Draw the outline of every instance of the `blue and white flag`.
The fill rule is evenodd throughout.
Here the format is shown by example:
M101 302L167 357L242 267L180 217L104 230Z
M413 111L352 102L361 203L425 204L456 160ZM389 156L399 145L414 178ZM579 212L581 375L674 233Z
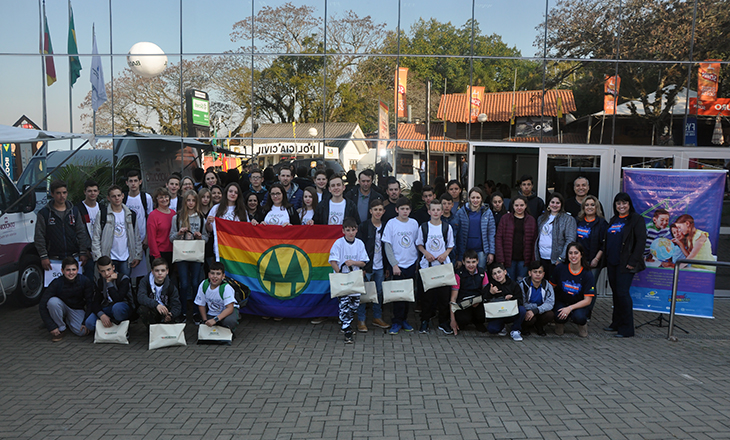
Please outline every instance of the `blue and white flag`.
M103 103L107 101L107 95L106 93L101 58L98 54L97 44L95 34L95 30L93 30L92 64L91 68L90 81L92 85L92 108L95 113Z

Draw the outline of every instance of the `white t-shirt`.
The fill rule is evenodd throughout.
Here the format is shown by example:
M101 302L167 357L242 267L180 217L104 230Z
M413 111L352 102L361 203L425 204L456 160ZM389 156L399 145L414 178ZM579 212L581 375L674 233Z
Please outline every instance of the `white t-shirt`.
M354 242L350 243L343 237L336 240L331 249L329 259L330 262L335 261L340 267L340 273L348 273L351 271L348 266L342 266L346 260L361 261L367 263L369 260L364 243L360 240L355 238ZM352 271L357 271L361 268L352 265ZM351 296L360 296L360 294L352 294Z
M551 259L552 245L552 238L553 224L557 216L551 214L546 223L542 227L539 232L539 248L540 258L549 260Z
M317 192L318 199L318 203L320 203L322 201L323 193Z
M338 203L329 200L329 212L328 225L342 225L345 215L346 199Z
M84 205L88 212L90 220L88 224L86 225L90 236L93 237L93 227L96 221L96 218L100 211L98 202L94 208L87 205L84 200Z
M169 208L176 211L178 210L177 201L178 203L178 197L174 197L176 198L171 198L170 201Z
M418 252L415 244L419 229L417 221L410 218L406 222L402 222L397 217L387 222L383 234L382 241L391 244L396 259L400 268L408 268L418 259Z
M110 256L111 260L127 261L129 257L128 241L126 228L125 213L123 209L121 212L113 212L110 207L110 211L114 216L114 224L113 239Z
M423 239L423 233L420 227L417 235L416 246L423 245L428 252L436 258L437 257L445 252L447 248L454 248L454 240L452 228L448 224L447 243L444 243L442 225L433 225L429 220L428 225L427 241L424 245ZM420 268L424 268L441 264L438 260L434 260L430 265L426 258L422 256L420 263ZM448 256L443 264L447 264L451 262L450 258Z
M302 211L301 220L301 224L306 224L309 220L313 219L314 211L315 210L305 210L307 211Z
M153 202L151 197L149 194L145 193L147 205L147 212L145 213L144 205L142 203L141 198L142 192L136 196L128 196L126 206L136 213L137 216L136 225L146 225L146 215L149 215L153 209ZM147 232L145 227L139 227L140 238L144 240Z
M285 208L281 207L272 206L270 211L267 214L264 219L264 223L271 225L283 225L287 223L291 223L288 212Z
M383 269L382 239L383 229L384 231L384 227L381 223L380 227L376 228L373 261L373 270L378 270Z
M224 214L220 218L227 220L236 221L241 221L235 213L234 214L235 206L228 206ZM218 242L217 232L215 223L213 223L214 239L214 252L216 259L216 261L220 261ZM209 212L208 218L216 218L216 214L218 210L219 204L213 206Z
M163 285L158 285L155 283L154 274L150 272L148 279L150 285L153 290L154 288L155 294L155 300L161 305L166 305L162 302L161 291L164 286L164 282Z
M194 303L199 306L207 306L208 310L207 313L212 316L218 316L225 308L229 304L233 303L235 308L237 304L235 298L235 291L229 284L224 285L223 298L221 298L220 291L220 286L213 288L210 285L204 293L203 288L204 281L199 285Z

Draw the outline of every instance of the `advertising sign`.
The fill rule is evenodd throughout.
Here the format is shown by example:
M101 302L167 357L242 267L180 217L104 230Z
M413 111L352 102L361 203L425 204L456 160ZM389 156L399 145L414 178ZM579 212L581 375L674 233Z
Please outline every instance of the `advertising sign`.
M323 143L321 142L278 142L280 143L262 144L256 144L253 148L253 154L259 156L290 155L294 156L299 155L318 155L320 156L324 154Z
M644 254L646 269L635 276L630 290L634 310L669 314L674 266L678 259L691 259L707 261L716 260L726 171L688 170L628 169L624 171L624 189L631 197L636 212L644 218L647 229L647 239ZM676 315L712 318L715 286L715 266L683 265L679 273Z
M620 86L621 77L617 75L615 76L606 76L604 86L604 113L607 115L612 115L615 113L616 103L618 97Z
M684 146L697 146L697 118L694 116L688 116L687 121L685 125L685 141Z
M720 63L700 63L698 71L698 97L700 101L707 102L711 102L717 100L718 80L718 75L720 71ZM713 62L717 60L709 60Z
M484 97L484 86L471 86L470 112L471 122L473 123L477 122L478 116L481 111L481 104Z
M10 179L13 180L13 156L12 151L11 144L2 144L0 147L0 160L2 161L1 165Z
M379 119L378 138L376 154L380 158L381 151L385 151L387 144L389 140L389 109L387 105L381 101L379 101Z
M209 97L207 93L203 91L192 89L187 89L185 94L187 129L187 136L199 138L210 136L210 114Z
M209 102L205 100L194 97L192 99L192 114L193 124L197 125L210 126L209 113Z
M719 115L721 116L730 117L730 98L719 98L712 102L698 102L697 98L690 98L690 113L698 115L709 116L715 116Z
M407 117L406 97L407 91L407 80L408 68L403 67L399 67L396 72L395 83L396 96L397 110L397 117L402 118Z

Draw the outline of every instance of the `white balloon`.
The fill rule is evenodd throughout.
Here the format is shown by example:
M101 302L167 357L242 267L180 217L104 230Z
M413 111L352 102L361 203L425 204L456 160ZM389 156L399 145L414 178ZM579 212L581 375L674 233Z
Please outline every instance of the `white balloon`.
M165 70L168 62L167 57L159 46L153 43L147 42L140 42L133 45L128 53L127 62L132 71L143 77L151 78L157 76Z

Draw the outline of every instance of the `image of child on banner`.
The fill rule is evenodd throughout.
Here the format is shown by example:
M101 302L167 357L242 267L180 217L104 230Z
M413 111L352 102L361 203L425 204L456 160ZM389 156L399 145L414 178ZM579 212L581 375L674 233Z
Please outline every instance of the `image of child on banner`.
M652 222L647 224L647 235L644 255L646 262L655 262L654 255L651 251L651 248L654 241L660 238L667 238L671 240L670 232L668 227L670 215L666 209L656 209L653 215Z
M712 253L712 246L707 232L700 230L696 228L694 218L688 214L684 214L675 220L678 230L683 236L683 241L686 248L686 258L690 259L708 261L715 261L716 257ZM688 267L695 269L711 271L715 272L715 266L710 266L692 264Z
M653 255L657 255L662 252L658 248L663 247L667 250L666 254L670 257L664 261L661 261L660 267L674 268L676 262L680 259L686 258L688 254L684 240L684 236L674 222L669 226L672 236L671 242L667 239L663 240L658 240L653 243L651 251Z

